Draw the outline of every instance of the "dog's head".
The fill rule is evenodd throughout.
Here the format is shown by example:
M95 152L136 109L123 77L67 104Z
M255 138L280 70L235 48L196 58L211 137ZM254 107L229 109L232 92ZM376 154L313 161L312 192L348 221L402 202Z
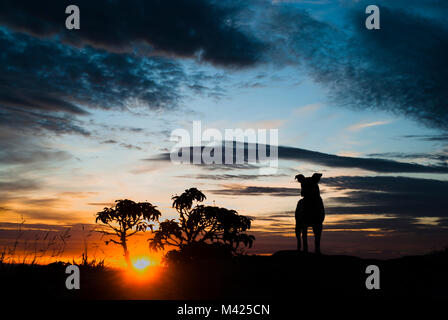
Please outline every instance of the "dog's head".
M318 173L314 173L313 176L309 177L305 177L301 174L295 176L295 178L300 184L301 182L301 195L304 197L315 197L320 196L320 190L318 184L322 175L322 174Z

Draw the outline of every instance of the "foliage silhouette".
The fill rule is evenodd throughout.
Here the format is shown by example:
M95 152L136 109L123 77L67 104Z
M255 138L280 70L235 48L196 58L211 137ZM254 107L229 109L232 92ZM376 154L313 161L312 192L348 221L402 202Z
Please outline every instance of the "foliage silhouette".
M182 264L199 261L199 260L216 261L226 260L230 259L233 255L233 251L230 245L218 242L211 243L199 242L195 242L186 245L180 250L171 250L166 253L163 259L163 262L173 265L178 264Z
M157 221L162 213L154 206L148 202L141 202L137 203L131 200L126 199L122 200L116 200L115 206L110 208L105 207L103 211L96 213L96 223L100 223L101 229L98 231L104 234L118 237L119 241L112 239L106 241L106 245L110 242L121 245L123 249L125 259L128 266L132 265L131 264L129 253L127 246L127 239L138 232L145 231L149 228L152 230L153 226L149 221Z
M180 195L172 197L173 202L173 206L179 214L179 221L173 220L166 220L160 223L158 230L153 231L154 237L149 239L151 248L156 250L160 249L164 249L165 245L173 246L179 249L179 254L183 254L191 258L197 257L200 250L206 255L210 254L210 248L218 248L218 244L222 245L218 250L227 250L232 253L236 253L240 244L251 247L255 237L245 233L251 226L252 219L248 217L240 215L234 210L213 206L205 206L201 204L206 198L202 192L195 188L190 188ZM171 253L167 256L175 256L177 253Z

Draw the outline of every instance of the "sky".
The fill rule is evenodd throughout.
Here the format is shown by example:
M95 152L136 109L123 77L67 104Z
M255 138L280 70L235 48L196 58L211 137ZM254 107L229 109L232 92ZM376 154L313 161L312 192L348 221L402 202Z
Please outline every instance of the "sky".
M300 187L293 177L300 173L310 177L315 171L323 174L320 187L327 213L322 240L322 252L330 254L346 254L382 258L429 252L447 247L448 210L448 84L448 44L447 3L443 1L374 1L380 9L380 30L367 30L365 9L372 1L212 1L208 0L120 1L75 1L80 10L80 30L67 30L65 8L74 1L4 1L0 5L0 246L10 247L17 236L17 224L25 220L23 230L30 239L49 230L56 234L72 228L72 255L82 246L82 226L93 227L95 213L121 199L151 202L162 211L162 220L177 217L171 206L171 197L191 187L197 187L207 195L206 203L227 207L254 218L251 230L256 240L250 252L264 254L297 247L294 232L294 210L300 195ZM215 129L224 134L225 129L278 129L278 169L269 174L260 174L260 164L228 165L173 164L169 156L177 144L170 138L174 130L185 129L192 133L193 121L200 121L203 129ZM146 243L142 235L139 247L143 253Z

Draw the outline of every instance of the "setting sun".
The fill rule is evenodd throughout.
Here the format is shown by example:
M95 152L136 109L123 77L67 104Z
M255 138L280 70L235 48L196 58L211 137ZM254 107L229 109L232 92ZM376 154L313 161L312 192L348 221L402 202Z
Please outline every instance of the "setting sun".
M124 269L124 280L129 283L133 284L135 290L138 287L144 287L153 282L159 278L160 270L161 270L160 261L157 257L149 256L138 256L131 259L131 268Z
M132 264L134 268L135 269L139 271L143 271L144 270L149 266L151 265L151 262L148 257L140 257L142 258L137 258Z

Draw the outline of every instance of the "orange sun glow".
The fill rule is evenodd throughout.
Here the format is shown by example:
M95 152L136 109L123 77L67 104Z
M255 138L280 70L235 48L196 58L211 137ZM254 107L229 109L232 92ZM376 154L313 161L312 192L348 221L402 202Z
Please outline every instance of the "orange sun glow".
M160 272L160 262L155 258L147 256L139 256L131 259L131 268L126 269L124 274L126 282L131 282L135 286L144 286L151 282L155 281L158 277L157 276Z
M136 258L132 263L133 267L137 270L142 271L146 269L147 267L151 265L151 262L149 258L147 257L138 257L140 258Z

